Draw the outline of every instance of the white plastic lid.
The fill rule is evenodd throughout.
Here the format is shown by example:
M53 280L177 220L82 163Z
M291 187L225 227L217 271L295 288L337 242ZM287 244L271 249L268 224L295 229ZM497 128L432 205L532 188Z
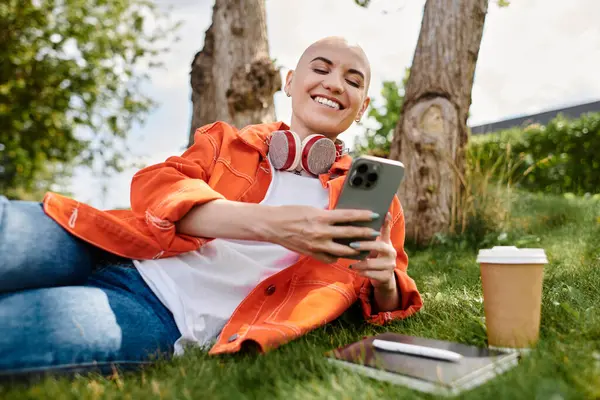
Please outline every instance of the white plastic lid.
M548 262L544 249L538 248L534 248L520 249L514 246L496 246L491 249L484 249L480 250L477 259L477 263L502 264L547 264Z

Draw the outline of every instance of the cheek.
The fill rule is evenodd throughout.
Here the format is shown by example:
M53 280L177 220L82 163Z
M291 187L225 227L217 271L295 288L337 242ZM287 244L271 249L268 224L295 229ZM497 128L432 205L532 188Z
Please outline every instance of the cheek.
M316 82L314 78L307 76L299 76L293 84L295 92L302 92L307 93L311 91L317 84L319 82Z
M362 105L362 103L361 98L356 97L351 99L350 104L346 111L353 117L357 115L359 112Z

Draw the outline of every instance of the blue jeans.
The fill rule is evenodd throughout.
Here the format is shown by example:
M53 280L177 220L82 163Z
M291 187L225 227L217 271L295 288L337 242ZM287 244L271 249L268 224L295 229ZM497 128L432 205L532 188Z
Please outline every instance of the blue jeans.
M72 236L44 213L41 204L32 202L10 201L0 195L0 378L51 372L88 372L111 373L114 365L120 369L129 369L149 364L158 357L162 358L172 355L174 343L180 335L170 311L166 309L145 283L130 260L115 257Z

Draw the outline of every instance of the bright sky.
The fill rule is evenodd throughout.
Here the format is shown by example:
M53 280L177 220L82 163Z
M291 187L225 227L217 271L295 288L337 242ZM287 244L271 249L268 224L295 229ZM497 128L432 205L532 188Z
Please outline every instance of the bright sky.
M600 23L600 0L513 0L508 8L499 8L491 0L476 71L469 124L474 125L600 99ZM390 80L399 81L411 63L421 24L424 0L373 0L368 10L355 6L353 0L266 0L270 53L282 66L282 74L295 65L297 59L308 44L324 36L341 35L362 45L370 59L373 71L370 95L379 105L381 83ZM172 18L184 22L180 32L181 40L172 46L170 53L163 56L166 67L152 72L152 80L147 93L160 103L149 117L145 125L137 128L130 134L130 144L136 154L143 154L147 163L157 163L172 155L180 154L186 145L191 115L189 79L190 65L194 54L203 47L204 33L210 24L213 1L201 0L159 0L160 4L173 6ZM106 182L108 189L106 196L102 196L100 188L103 182L82 169L73 179L71 189L76 199L100 208L129 207L129 182L136 170L128 171ZM289 99L280 91L275 97L277 119L289 122L291 112ZM350 145L354 136L362 132L361 128L352 126L342 137Z

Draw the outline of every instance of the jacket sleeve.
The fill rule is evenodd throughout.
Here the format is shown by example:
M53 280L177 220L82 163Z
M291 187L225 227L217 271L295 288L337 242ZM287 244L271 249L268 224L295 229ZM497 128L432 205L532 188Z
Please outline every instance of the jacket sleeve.
M391 209L393 220L391 234L391 239L397 253L395 273L396 281L400 298L400 306L397 310L382 312L374 312L372 302L373 296L373 287L369 279L365 278L360 288L359 299L365 319L370 323L378 325L382 325L390 321L407 318L421 309L423 304L421 296L413 279L407 273L408 261L408 257L404 249L405 233L405 224L403 211L400 203L397 197L394 197Z
M173 156L160 163L143 168L133 176L131 184L131 208L138 220L145 221L147 228L165 252L178 248L178 241L192 241L199 246L202 242L202 238L192 238L185 235L177 234L174 223L179 220L194 207L224 197L209 186L208 182L219 154L224 132L222 121L199 128L196 132L194 144L190 147L180 156Z

